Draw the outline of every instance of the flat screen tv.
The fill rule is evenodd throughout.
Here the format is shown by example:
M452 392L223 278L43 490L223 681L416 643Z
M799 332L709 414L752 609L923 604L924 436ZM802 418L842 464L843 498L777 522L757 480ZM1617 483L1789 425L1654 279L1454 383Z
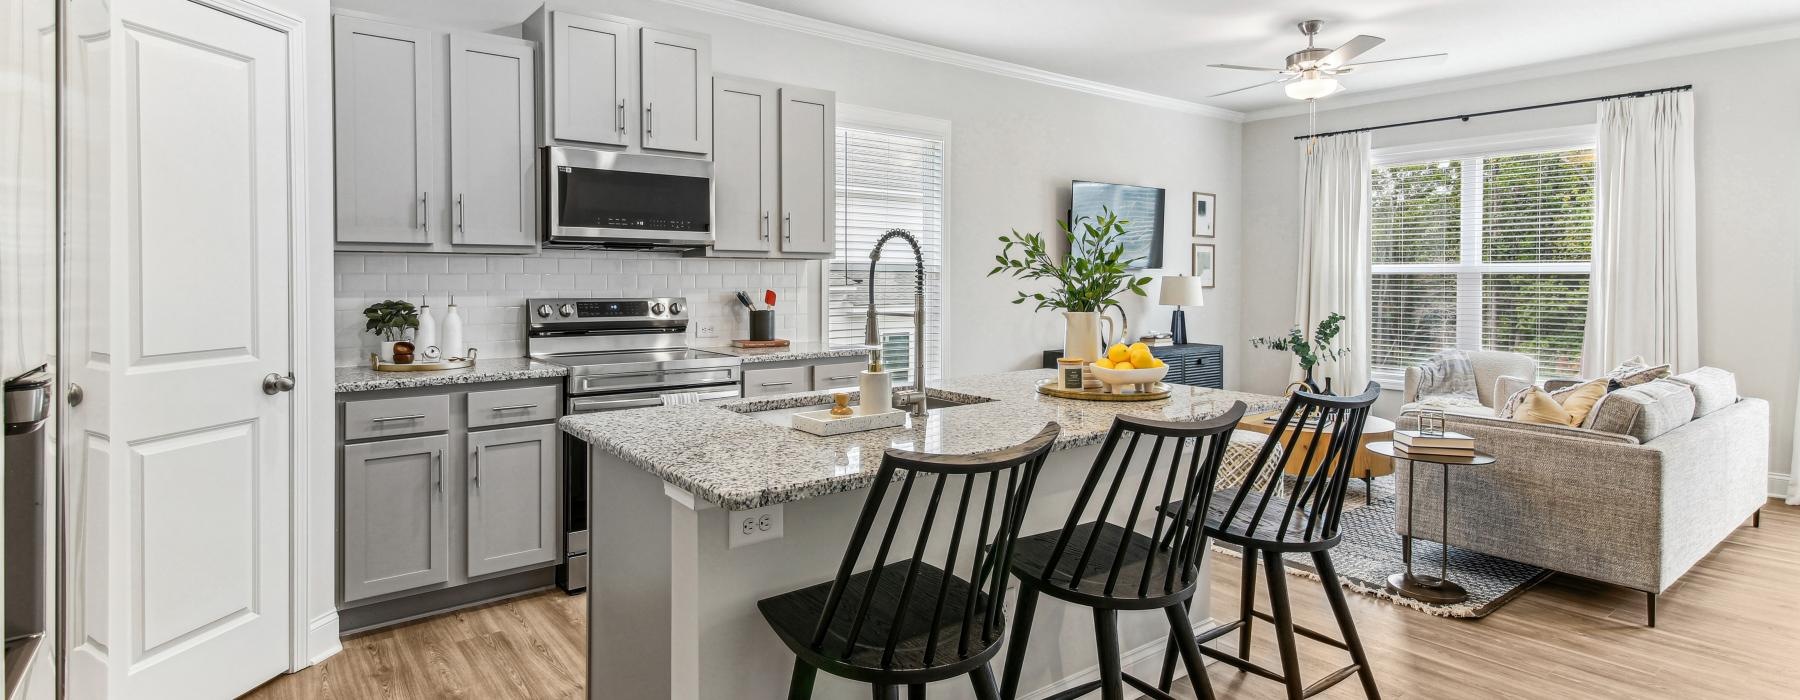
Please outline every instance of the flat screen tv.
M1133 261L1128 267L1132 269L1158 269L1162 267L1164 190L1160 188L1103 183L1077 180L1072 182L1070 224L1079 237L1084 229L1076 222L1084 217L1092 224L1109 209L1125 221L1124 250L1123 259Z

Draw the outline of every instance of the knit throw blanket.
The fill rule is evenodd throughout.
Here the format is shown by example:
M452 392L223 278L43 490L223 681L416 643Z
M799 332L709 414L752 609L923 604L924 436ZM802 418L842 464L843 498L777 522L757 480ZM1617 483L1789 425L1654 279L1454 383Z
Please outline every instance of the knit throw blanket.
M1437 353L1418 366L1419 376L1416 400L1458 404L1480 404L1472 364L1466 352L1459 349L1449 349Z

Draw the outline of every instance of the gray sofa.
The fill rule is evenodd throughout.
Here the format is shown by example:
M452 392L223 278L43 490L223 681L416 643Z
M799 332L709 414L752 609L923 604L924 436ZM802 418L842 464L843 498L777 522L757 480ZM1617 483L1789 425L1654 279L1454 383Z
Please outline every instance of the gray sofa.
M1749 518L1754 521L1767 497L1769 406L1764 400L1738 397L1730 373L1706 369L1608 393L1581 428L1539 425L1449 411L1447 428L1476 437L1477 448L1499 458L1494 466L1453 467L1449 497L1448 545L1647 592L1649 625L1654 626L1656 597ZM1420 464L1415 488L1422 497L1413 505L1406 488L1413 464L1397 461L1399 534L1442 542L1440 466ZM1417 407L1407 406L1397 422L1401 429L1417 428Z

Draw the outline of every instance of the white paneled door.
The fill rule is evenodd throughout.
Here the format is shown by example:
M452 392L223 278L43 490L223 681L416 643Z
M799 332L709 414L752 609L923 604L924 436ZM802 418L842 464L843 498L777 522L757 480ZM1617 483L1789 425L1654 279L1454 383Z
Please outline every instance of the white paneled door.
M301 202L297 86L302 84L295 21L242 0L123 0L113 3L111 241L109 428L95 451L106 464L105 616L81 618L77 641L103 632L107 696L118 698L233 697L288 669L290 642L290 490L294 394L281 390L293 363L290 277Z

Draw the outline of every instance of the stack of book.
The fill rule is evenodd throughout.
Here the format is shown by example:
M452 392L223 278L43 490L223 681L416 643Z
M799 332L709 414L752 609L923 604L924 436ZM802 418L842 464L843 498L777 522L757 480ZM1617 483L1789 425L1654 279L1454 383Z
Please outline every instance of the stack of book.
M1399 448L1406 453L1423 457L1443 456L1448 457L1475 457L1474 438L1463 434L1447 431L1439 435L1425 435L1417 431L1395 430L1394 441Z

